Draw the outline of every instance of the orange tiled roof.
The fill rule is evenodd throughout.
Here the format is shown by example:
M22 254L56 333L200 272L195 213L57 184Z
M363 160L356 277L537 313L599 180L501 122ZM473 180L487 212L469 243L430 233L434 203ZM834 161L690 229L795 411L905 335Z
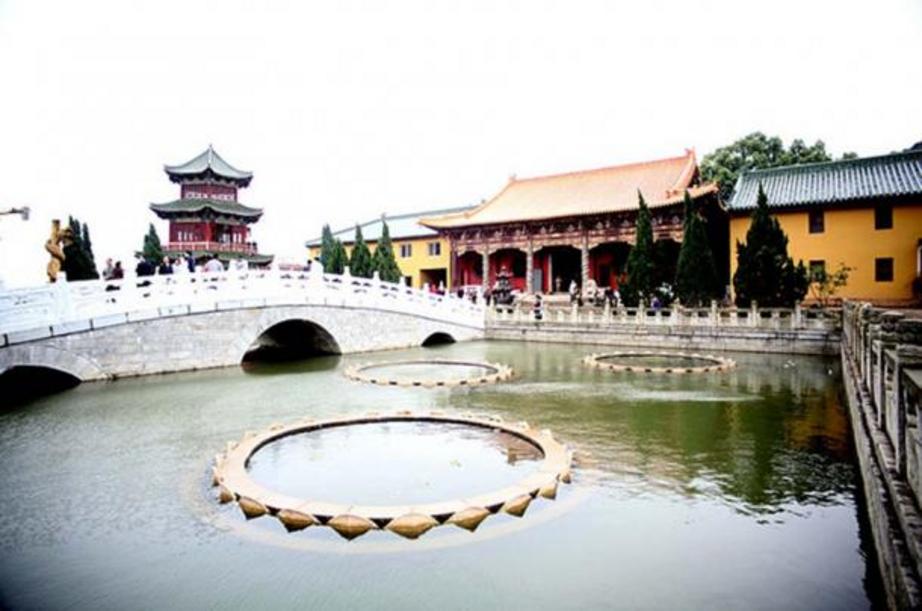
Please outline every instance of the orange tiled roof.
M686 188L693 198L718 191L715 184L690 186L697 174L697 165L694 150L687 150L683 156L645 162L522 179L513 179L492 199L468 211L420 220L421 224L437 229L545 219L634 210L638 205L638 189L642 192L647 203L652 208L682 202Z

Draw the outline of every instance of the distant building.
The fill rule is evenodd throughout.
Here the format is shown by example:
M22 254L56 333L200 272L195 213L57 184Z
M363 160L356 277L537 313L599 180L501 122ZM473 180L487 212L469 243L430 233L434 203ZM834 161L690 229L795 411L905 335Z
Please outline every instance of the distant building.
M772 213L789 238L788 250L794 261L802 260L805 265L834 271L840 263L853 268L847 286L839 292L841 297L893 304L909 303L913 300L913 285L922 273L922 150L866 158L792 166L747 172L739 178L729 205L731 273L736 270L736 243L745 241L752 211L756 206L759 183L764 187Z
M592 279L598 286L616 288L625 277L628 254L636 239L636 220L638 208L638 191L642 193L651 213L658 265L665 266L663 276L673 278L683 232L683 200L686 189L707 221L707 228L721 280L727 278L726 253L727 218L719 200L716 184L701 184L695 154L691 149L680 156L644 162L523 179L511 178L506 186L490 200L471 210L422 219L423 224L437 230L450 244L454 285L492 286L502 268L512 273L512 288L528 292L567 292L571 281L583 286Z
M223 261L244 258L252 266L266 266L273 260L272 255L258 254L257 245L251 238L249 226L259 220L263 213L261 209L248 207L238 202L238 190L249 186L253 176L251 172L238 170L228 163L209 145L208 149L193 159L183 164L173 166L165 165L164 169L171 181L180 185L180 199L161 204L153 203L149 207L158 217L169 221L169 238L163 249L168 257L191 252L196 261L214 255Z
M383 230L383 223L387 223L393 246L395 257L402 274L413 287L421 288L425 283L437 288L441 283L448 289L452 288L450 252L447 241L439 237L437 232L420 224L419 220L423 217L460 212L468 209L468 207L456 207L391 216L387 216L361 224L363 239L368 243L370 250L374 252ZM334 232L334 236L343 242L350 257L355 235L355 225ZM310 259L319 259L322 239L318 237L306 242Z

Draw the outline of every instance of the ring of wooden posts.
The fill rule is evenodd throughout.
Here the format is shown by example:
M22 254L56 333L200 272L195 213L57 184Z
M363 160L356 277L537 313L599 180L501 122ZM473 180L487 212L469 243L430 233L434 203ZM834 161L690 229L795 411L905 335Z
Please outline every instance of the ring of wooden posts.
M220 504L236 502L247 520L267 515L277 518L290 533L314 526L329 526L348 541L373 530L387 530L414 540L435 526L450 525L473 531L490 515L501 512L521 518L532 501L538 497L555 499L560 482L570 483L573 452L557 441L549 431L532 428L527 422L507 423L496 417L477 417L473 415L445 415L439 412L420 414L404 411L390 414L371 413L361 416L349 416L316 421L307 419L286 426L276 425L259 434L248 432L240 442L228 442L226 450L215 457L212 472L212 485L216 487ZM426 504L371 506L303 499L274 492L261 486L250 477L246 466L254 453L264 446L287 436L335 427L395 421L430 422L467 425L505 432L532 444L542 453L543 458L536 472L513 485L502 489L473 496Z
M470 386L492 384L511 379L513 375L512 368L504 364L473 361L438 359L418 359L416 360L384 361L354 365L345 370L345 376L352 380L386 386L435 388L440 387L447 387ZM458 379L438 379L416 380L377 375L373 373L374 369L383 367L398 366L404 365L423 365L476 367L485 370L484 374Z
M726 371L736 366L736 362L730 358L694 353L670 352L619 351L599 354L592 354L585 357L582 362L589 367L619 372L660 373L679 374L717 372ZM668 366L651 366L610 362L602 360L622 357L629 359L633 357L651 357L649 356L682 359L694 359L707 362L710 364L695 366L684 366L679 364Z

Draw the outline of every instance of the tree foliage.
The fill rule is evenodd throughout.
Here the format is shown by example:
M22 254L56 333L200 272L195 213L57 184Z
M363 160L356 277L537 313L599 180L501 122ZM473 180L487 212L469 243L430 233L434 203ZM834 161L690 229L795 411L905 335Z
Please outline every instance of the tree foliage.
M62 267L68 281L77 280L87 280L100 278L96 268L95 259L89 239L89 233L86 225L82 225L76 217L68 216L68 225L72 235L71 244L66 244L63 249L65 260Z
M371 252L362 235L361 227L357 225L355 232L355 238L349 263L350 270L350 274L357 277L370 278L374 272Z
M825 266L810 270L809 276L810 290L815 300L823 307L827 307L841 288L847 285L850 273L854 268L849 267L840 262L838 268L833 272L828 272L825 268Z
M320 261L326 272L330 272L332 268L332 263L334 255L335 245L335 240L329 225L327 224L323 225L322 235L320 257Z
M335 238L334 237L328 264L324 264L324 269L326 273L335 274L341 274L344 272L344 268L348 265L348 257L344 246L340 240Z
M382 235L377 243L377 247L373 256L373 269L378 272L379 278L383 281L395 283L399 282L402 276L401 271L398 265L395 257L387 223L383 221Z
M639 204L636 225L636 242L629 255L626 266L627 280L621 292L625 304L632 307L637 305L641 299L647 299L652 295L655 281L653 252L654 248L651 215L642 195L638 190Z
M150 223L148 232L144 237L142 251L142 256L149 262L154 265L158 264L163 260L164 255L159 237L153 223Z
M683 239L679 253L674 286L676 295L682 304L692 307L700 307L707 304L712 299L720 296L720 288L713 256L703 221L695 207L687 190L684 201L684 224Z
M81 234L82 247L94 272L96 269L96 265L95 256L93 252L88 223L83 223L82 228L82 236Z
M721 196L725 200L729 198L741 173L750 170L817 162L829 161L833 159L826 150L824 142L818 139L813 145L807 145L802 139L794 139L787 149L779 136L770 137L760 132L754 132L726 146L718 148L704 157L700 165L701 177L707 182L718 182ZM850 159L856 157L855 153L845 153L841 159Z
M756 208L753 212L745 243L737 242L737 269L732 280L738 306L747 307L754 301L764 307L791 307L805 296L808 286L808 277L802 261L795 266L787 251L788 239L777 220L769 214L767 197L760 184Z

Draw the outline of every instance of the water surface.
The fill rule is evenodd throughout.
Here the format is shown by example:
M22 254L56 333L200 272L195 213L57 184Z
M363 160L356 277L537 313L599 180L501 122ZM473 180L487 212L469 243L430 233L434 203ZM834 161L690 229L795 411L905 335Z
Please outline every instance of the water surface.
M296 364L235 368L86 385L0 414L0 478L5 494L0 520L0 607L16 609L494 609L870 609L867 583L873 584L856 498L856 474L836 360L734 354L740 365L728 373L709 375L625 375L586 367L579 361L598 346L481 342L375 354L375 359L438 357L509 363L518 374L512 382L474 388L391 388L353 382L341 375L346 365L369 361L369 355L320 358ZM435 409L449 413L470 411L544 426L580 451L573 485L561 487L557 501L535 500L523 519L493 515L475 533L440 527L414 542L380 531L347 543L326 527L288 534L270 517L246 522L234 506L218 506L207 480L209 460L229 441L277 422L379 410ZM450 473L446 450L411 440L383 460L329 467L328 481L371 486L387 474L386 460L432 461ZM480 471L503 462L502 456L489 448ZM413 472L399 486L413 494Z
M543 455L534 445L509 433L468 425L426 422L384 422L322 429L289 436L265 445L250 458L248 469L251 477L267 489L300 498L347 504L376 505L398 505L432 503L476 496L516 484L535 472Z

